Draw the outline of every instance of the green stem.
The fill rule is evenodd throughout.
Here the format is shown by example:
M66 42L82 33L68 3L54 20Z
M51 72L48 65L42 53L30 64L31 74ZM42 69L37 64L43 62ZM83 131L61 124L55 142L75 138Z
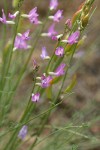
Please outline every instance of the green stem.
M50 11L49 11L45 20L43 24L42 25L42 26L39 31L39 33L33 47L32 48L28 58L22 70L21 71L17 81L13 89L15 91L17 88L22 77L24 73L31 58L34 50L37 44L41 34L44 28L48 18ZM15 142L16 142L16 137L18 133L19 129L20 128L16 129L11 138L7 144L4 150L9 150L13 147ZM35 109L35 105L31 105L30 103L29 107L26 107L26 109L20 121L20 123L24 121L24 120L28 120L27 119L30 115L33 109L34 107ZM10 101L14 93L12 93L12 94L8 100L7 104L9 104L9 99ZM30 100L28 101L31 101L31 97ZM27 114L28 112L28 116Z

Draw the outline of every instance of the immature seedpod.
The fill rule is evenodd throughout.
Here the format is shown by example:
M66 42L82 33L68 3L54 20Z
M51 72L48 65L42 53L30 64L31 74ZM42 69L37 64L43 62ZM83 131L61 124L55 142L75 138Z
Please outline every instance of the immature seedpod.
M85 15L87 16L82 17L81 21L82 25L83 28L87 26L89 18L89 14Z

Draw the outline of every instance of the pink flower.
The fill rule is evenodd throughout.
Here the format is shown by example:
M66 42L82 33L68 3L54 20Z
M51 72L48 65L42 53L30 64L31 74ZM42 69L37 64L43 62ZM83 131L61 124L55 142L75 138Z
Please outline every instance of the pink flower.
M46 77L44 74L41 78L41 84L42 88L46 88L50 86L50 82L52 81L52 77L50 76Z
M22 38L25 40L29 40L30 39L29 35L30 31L29 29L24 33L22 34Z
M76 31L69 36L67 41L69 45L70 44L71 45L77 43L80 35L80 31L76 30L78 31Z
M0 21L5 24L7 23L6 17L3 9L2 10L2 19L0 16Z
M24 125L19 132L18 137L23 140L27 134L28 128L26 125Z
M48 32L48 36L51 37L57 35L57 33L54 28L55 28L55 24L53 24L49 27Z
M37 7L34 8L29 12L28 17L31 23L36 24L38 24L38 16L39 16L37 12Z
M60 57L63 57L64 53L64 48L60 46L61 47L57 47L55 52L55 56L56 55Z
M40 98L40 93L33 94L32 92L32 102L38 102Z
M9 18L14 19L15 19L18 14L19 14L19 11L17 11L13 14L10 13L8 14Z
M40 55L42 59L46 59L50 58L48 55L47 50L46 52L46 47L42 47L42 54Z
M64 75L65 71L64 73L64 69L66 65L66 64L62 63L63 64L59 64L61 65L56 69L55 74L57 76L59 76Z
M25 33L17 35L15 39L14 48L14 50L19 49L28 49L30 47L27 43L26 41L31 37L27 36L29 35L30 30L27 30Z
M41 22L38 20L38 16L39 16L37 12L37 7L33 8L29 13L30 14L22 14L21 16L29 19L31 23L35 24L39 24Z
M58 0L51 0L50 3L50 10L56 9L58 5Z
M2 22L4 24L15 24L15 22L11 21L7 21L6 18L6 16L3 9L2 10L2 17L0 17L0 22Z
M55 24L53 23L49 28L47 33L43 33L40 35L46 37L46 36L51 38L53 40L57 40L57 31L55 29Z
M59 22L62 18L62 16L63 10L58 10L53 17L53 19L55 22Z

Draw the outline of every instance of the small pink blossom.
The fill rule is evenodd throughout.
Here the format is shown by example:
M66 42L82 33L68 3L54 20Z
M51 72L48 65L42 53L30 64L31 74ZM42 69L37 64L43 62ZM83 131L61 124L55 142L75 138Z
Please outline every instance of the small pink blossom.
M32 102L38 102L40 98L40 93L33 94L32 92Z
M61 76L65 74L64 67L65 69L66 64L62 63L61 65L60 63L60 67L59 65L55 72L49 72L49 75L57 76Z
M71 45L77 43L80 35L80 31L76 30L78 31L76 31L69 36L67 41L69 45L70 44Z
M6 16L3 9L2 10L2 19L0 16L0 21L5 24L7 23Z
M58 10L53 17L53 19L55 22L59 22L62 18L62 16L63 10Z
M41 55L40 55L42 59L46 59L50 58L48 55L47 50L46 52L46 47L42 47L42 51Z
M58 5L58 0L51 0L50 3L50 10L56 9Z
M62 63L61 65L60 63L60 67L59 65L55 72L56 77L57 76L60 76L65 74L64 67L65 69L66 64Z
M8 16L10 19L15 19L16 17L19 13L19 11L18 11L13 14L9 13Z
M60 46L61 47L57 47L55 52L55 56L56 55L60 57L63 57L64 53L64 48Z
M30 39L29 35L30 31L29 28L27 31L22 34L22 38L25 40L29 40Z
M29 12L28 17L31 23L36 24L38 24L38 16L39 16L37 12L37 7L34 8Z
M24 140L25 136L27 135L28 127L25 125L24 125L19 132L18 137L23 140Z
M72 28L72 24L71 19L67 19L65 23L68 27L70 30Z
M27 30L26 32L22 34L18 34L15 39L14 48L14 50L19 49L28 49L30 47L27 43L26 41L30 38L29 35L30 30Z
M48 36L51 37L57 35L57 31L55 29L55 24L53 24L49 27L48 32Z
M6 16L3 9L2 10L2 17L0 17L0 22L2 22L4 24L15 24L15 22L13 21L7 21Z
M42 88L46 88L50 86L50 82L52 81L52 77L50 76L46 77L44 74L41 78L41 84Z

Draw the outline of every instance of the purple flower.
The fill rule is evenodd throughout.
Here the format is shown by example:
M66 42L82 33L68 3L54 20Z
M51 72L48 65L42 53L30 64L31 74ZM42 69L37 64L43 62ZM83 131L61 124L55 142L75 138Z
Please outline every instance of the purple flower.
M54 16L53 15L53 19L55 22L59 22L62 18L62 16L63 10L58 10Z
M29 12L28 17L31 23L36 24L38 24L38 16L39 16L37 12L37 7L34 8Z
M56 69L55 74L57 76L59 76L64 75L65 71L64 73L64 69L66 65L66 64L62 63L63 64L59 64L61 65Z
M4 24L15 24L15 22L11 21L7 21L6 18L3 8L2 11L2 17L0 17L0 22L2 22Z
M26 125L24 125L19 132L18 137L23 140L27 134L28 128Z
M76 30L78 31L76 31L69 36L67 41L69 45L70 44L71 45L78 42L78 39L80 35L80 31Z
M30 14L22 14L21 16L29 19L31 23L35 24L39 24L41 22L38 20L38 16L39 16L37 12L37 7L33 8L29 13Z
M50 3L50 10L56 9L58 5L58 0L51 0Z
M55 52L55 56L56 55L60 57L63 57L64 53L64 48L60 46L61 47L57 47Z
M22 38L25 40L29 40L30 39L29 35L30 31L29 29L24 33L22 34Z
M32 102L38 102L40 98L40 93L33 94L32 92Z
M3 9L2 10L2 19L0 16L0 21L5 24L7 23L6 17Z
M13 19L17 18L16 17L19 13L19 11L17 11L13 14L9 13L8 16L9 18Z
M46 47L42 47L42 54L40 55L42 59L49 59L50 57L49 58L48 54L46 50Z
M46 77L44 74L41 78L41 84L42 88L46 88L50 86L50 82L52 81L52 77L50 76Z
M30 30L27 30L25 33L21 34L20 33L16 36L14 46L14 50L19 49L27 49L31 47L27 44L26 40L27 41L29 38L30 40L29 34Z
M26 42L22 37L23 36L17 35L15 39L14 48L15 49L27 49L28 46Z
M68 27L70 30L72 26L72 24L71 19L67 19L65 23Z
M57 40L57 31L55 31L55 24L53 23L49 28L47 33L42 33L41 36L45 36L50 37L52 38L50 39Z
M55 28L55 24L53 24L49 27L48 32L48 36L51 37L57 35L57 33L54 28Z

